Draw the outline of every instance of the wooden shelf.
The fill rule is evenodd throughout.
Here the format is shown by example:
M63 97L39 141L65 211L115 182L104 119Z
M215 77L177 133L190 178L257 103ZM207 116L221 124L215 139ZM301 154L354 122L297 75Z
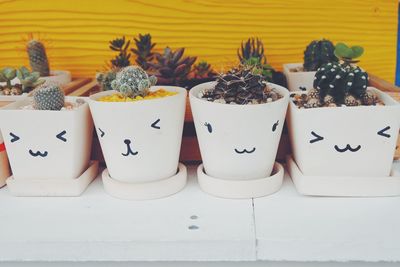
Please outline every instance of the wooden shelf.
M145 201L125 201L112 198L105 193L100 178L96 179L82 196L77 198L27 198L11 197L6 187L0 190L0 262L42 261L109 262L134 261L306 261L337 262L357 261L368 262L385 261L400 262L400 212L400 197L380 198L333 198L305 197L297 193L289 177L286 176L281 190L270 196L252 200L232 200L216 198L202 192L196 183L195 166L190 166L189 171L189 182L183 191L164 199Z

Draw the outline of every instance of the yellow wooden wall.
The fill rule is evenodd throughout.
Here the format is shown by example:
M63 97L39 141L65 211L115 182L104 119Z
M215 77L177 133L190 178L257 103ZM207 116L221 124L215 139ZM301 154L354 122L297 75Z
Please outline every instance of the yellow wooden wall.
M93 76L96 70L101 70L105 63L112 55L108 48L108 40L123 35L131 37L139 33L151 33L158 48L168 45L174 48L185 46L188 54L210 61L218 71L237 62L236 51L241 41L251 36L258 36L264 41L269 62L280 70L282 63L301 61L304 48L310 40L324 37L336 41L343 41L364 46L367 52L362 58L361 66L369 71L390 81L394 80L396 57L397 19L397 0L230 0L173 0L169 1L143 0L0 0L0 66L28 64L24 48L28 33L33 33L46 41L52 69L67 69L72 71L74 76Z

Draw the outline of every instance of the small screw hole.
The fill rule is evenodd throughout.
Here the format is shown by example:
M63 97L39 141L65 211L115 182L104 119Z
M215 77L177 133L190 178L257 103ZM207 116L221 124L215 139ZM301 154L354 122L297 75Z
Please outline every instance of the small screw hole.
M187 228L190 230L196 230L200 228L196 225L191 225Z

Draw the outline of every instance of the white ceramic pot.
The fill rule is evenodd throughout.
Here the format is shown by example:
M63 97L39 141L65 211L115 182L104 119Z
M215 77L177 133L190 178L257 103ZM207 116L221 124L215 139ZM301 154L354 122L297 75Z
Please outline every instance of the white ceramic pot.
M283 67L283 72L286 77L287 81L287 84L289 91L297 91L306 89L307 90L308 90L314 87L313 86L314 77L316 73L315 71L304 72L294 72L289 70L294 68L301 67L304 65L301 63L291 63L289 64L284 64Z
M191 106L205 172L209 175L216 178L238 180L246 180L264 178L269 176L273 168L287 108L289 96L289 92L286 88L276 85L272 86L284 97L276 101L270 103L251 105L233 105L210 102L199 98L199 92L213 87L216 82L211 82L197 85L191 89L189 94Z
M327 107L307 109L299 109L291 100L289 104L288 124L294 159L302 173L309 176L317 175L346 176L389 176L391 170L399 129L400 119L400 105L388 95L372 87L384 102L385 106L332 107Z
M87 103L80 106L75 110L51 111L35 110L24 110L19 108L30 103L32 99L27 97L26 99L12 103L0 110L0 126L4 139L14 179L74 179L81 175L88 167L91 149L93 126L88 105ZM76 99L71 97L66 97L66 101Z
M53 70L55 71L50 71L50 76L40 77L40 79L42 79L46 81L48 83L55 83L61 86L63 86L71 82L72 81L71 74L69 71L59 70Z
M148 182L168 178L177 173L184 119L187 92L185 88L169 86L153 86L150 90L164 89L170 91L177 92L178 94L162 98L132 102L102 102L95 100L101 97L115 93L115 91L107 91L91 95L89 102L100 143L109 173L112 178L123 182L134 183Z

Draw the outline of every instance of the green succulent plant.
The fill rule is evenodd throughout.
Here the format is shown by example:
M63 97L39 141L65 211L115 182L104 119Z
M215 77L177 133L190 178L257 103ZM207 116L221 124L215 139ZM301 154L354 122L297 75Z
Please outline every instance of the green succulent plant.
M130 40L126 41L126 39L124 35L123 37L119 38L117 38L109 42L109 48L114 51L118 52L118 55L113 59L111 61L112 66L116 68L122 68L130 65L130 59L131 55L128 51L130 43Z
M11 88L12 86L11 81L16 77L17 73L16 69L9 67L4 67L0 72L0 82L5 82L7 88Z
M154 60L154 55L153 50L156 44L157 43L152 43L152 38L150 34L139 34L137 38L134 38L136 48L132 48L131 50L136 56L136 63L145 70L149 69L150 65L148 63Z
M113 69L112 70L104 72L100 72L96 73L96 80L100 87L101 91L113 90L111 86L111 82L116 79L117 70Z
M198 64L194 65L193 70L194 74L194 78L199 79L211 78L215 76L216 76L216 74L212 69L211 65L206 61L202 60L204 61L200 61Z
M344 61L345 64L350 64L359 62L359 60L353 60L360 57L364 52L364 48L360 46L352 46L350 47L343 43L338 43L335 47L334 53L336 57Z
M42 79L38 79L40 78L40 73L38 72L30 72L26 67L22 67L17 70L17 76L22 86L22 91L25 92L29 92L35 88L36 87L44 83L46 81Z
M251 57L243 62L244 66L245 66L251 69L254 75L255 74L262 75L266 80L271 82L273 77L273 73L274 69L270 65L265 63L261 63L260 59L256 57Z
M257 58L260 63L265 64L266 62L266 58L264 54L264 47L263 43L260 39L256 38L249 38L245 43L241 42L241 47L237 50L237 54L241 63L244 64L244 63L252 58Z

